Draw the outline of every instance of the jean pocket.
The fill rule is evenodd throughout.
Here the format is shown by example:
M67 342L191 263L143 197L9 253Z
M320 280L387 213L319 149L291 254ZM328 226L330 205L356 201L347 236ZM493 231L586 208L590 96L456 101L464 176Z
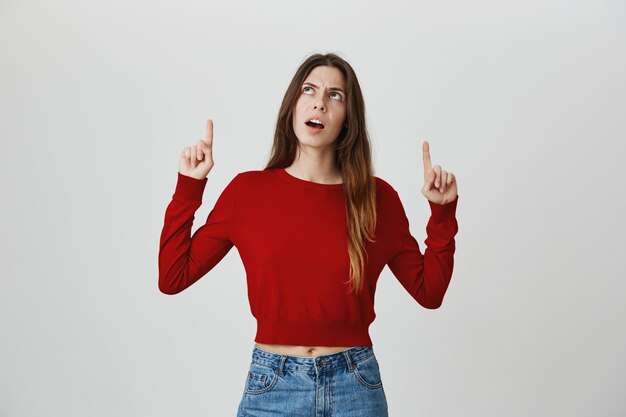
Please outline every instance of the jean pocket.
M374 354L365 359L355 363L353 372L360 384L369 389L377 389L382 387L382 380L378 363L378 362Z
M262 365L253 361L249 367L247 380L245 385L247 394L256 395L264 393L269 391L273 388L277 381L278 377L277 371L273 368L269 366Z

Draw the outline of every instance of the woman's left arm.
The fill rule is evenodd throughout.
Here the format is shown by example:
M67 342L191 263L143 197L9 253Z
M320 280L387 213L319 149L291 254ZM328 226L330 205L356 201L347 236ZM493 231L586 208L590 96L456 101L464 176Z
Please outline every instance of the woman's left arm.
M424 180L423 194L428 200L431 211L431 215L426 228L427 234L425 251L422 253L417 242L410 232L409 222L397 192L392 193L391 203L394 207L395 226L391 229L393 238L397 243L397 248L387 264L392 272L407 291L423 307L433 309L440 307L452 276L456 246L454 238L458 231L458 224L456 218L456 210L458 199L456 179L453 174L444 170L438 165L433 168L431 164L428 142L423 142Z

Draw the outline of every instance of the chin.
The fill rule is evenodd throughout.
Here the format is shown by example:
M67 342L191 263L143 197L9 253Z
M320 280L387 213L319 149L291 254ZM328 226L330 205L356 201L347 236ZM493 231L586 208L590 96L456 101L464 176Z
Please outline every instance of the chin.
M304 134L300 134L296 132L296 136L301 145L313 147L322 147L331 145L335 140L329 140L326 138L311 136Z
M306 140L299 140L299 142L301 146L305 146L313 148L321 148L326 147L330 145L334 142L324 142L313 140L308 139Z

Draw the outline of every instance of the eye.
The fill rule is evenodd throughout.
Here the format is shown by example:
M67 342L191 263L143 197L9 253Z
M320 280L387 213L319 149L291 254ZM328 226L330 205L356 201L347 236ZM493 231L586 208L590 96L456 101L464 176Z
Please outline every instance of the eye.
M340 93L336 92L332 92L331 95L334 94L337 96L337 100L341 100L342 99L342 95ZM306 90L308 89L313 90L313 88L309 86L305 86L304 88L303 86L302 92L306 94Z
M332 94L336 94L337 95L339 100L343 99L342 98L342 95L341 94L337 92L333 92Z

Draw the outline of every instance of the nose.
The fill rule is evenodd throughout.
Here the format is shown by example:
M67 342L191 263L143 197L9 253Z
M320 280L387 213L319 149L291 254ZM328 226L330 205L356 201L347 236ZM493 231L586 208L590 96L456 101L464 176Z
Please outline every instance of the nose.
M313 108L317 110L318 109L324 111L326 107L325 106L323 99L319 98L318 98L314 104L314 106Z

